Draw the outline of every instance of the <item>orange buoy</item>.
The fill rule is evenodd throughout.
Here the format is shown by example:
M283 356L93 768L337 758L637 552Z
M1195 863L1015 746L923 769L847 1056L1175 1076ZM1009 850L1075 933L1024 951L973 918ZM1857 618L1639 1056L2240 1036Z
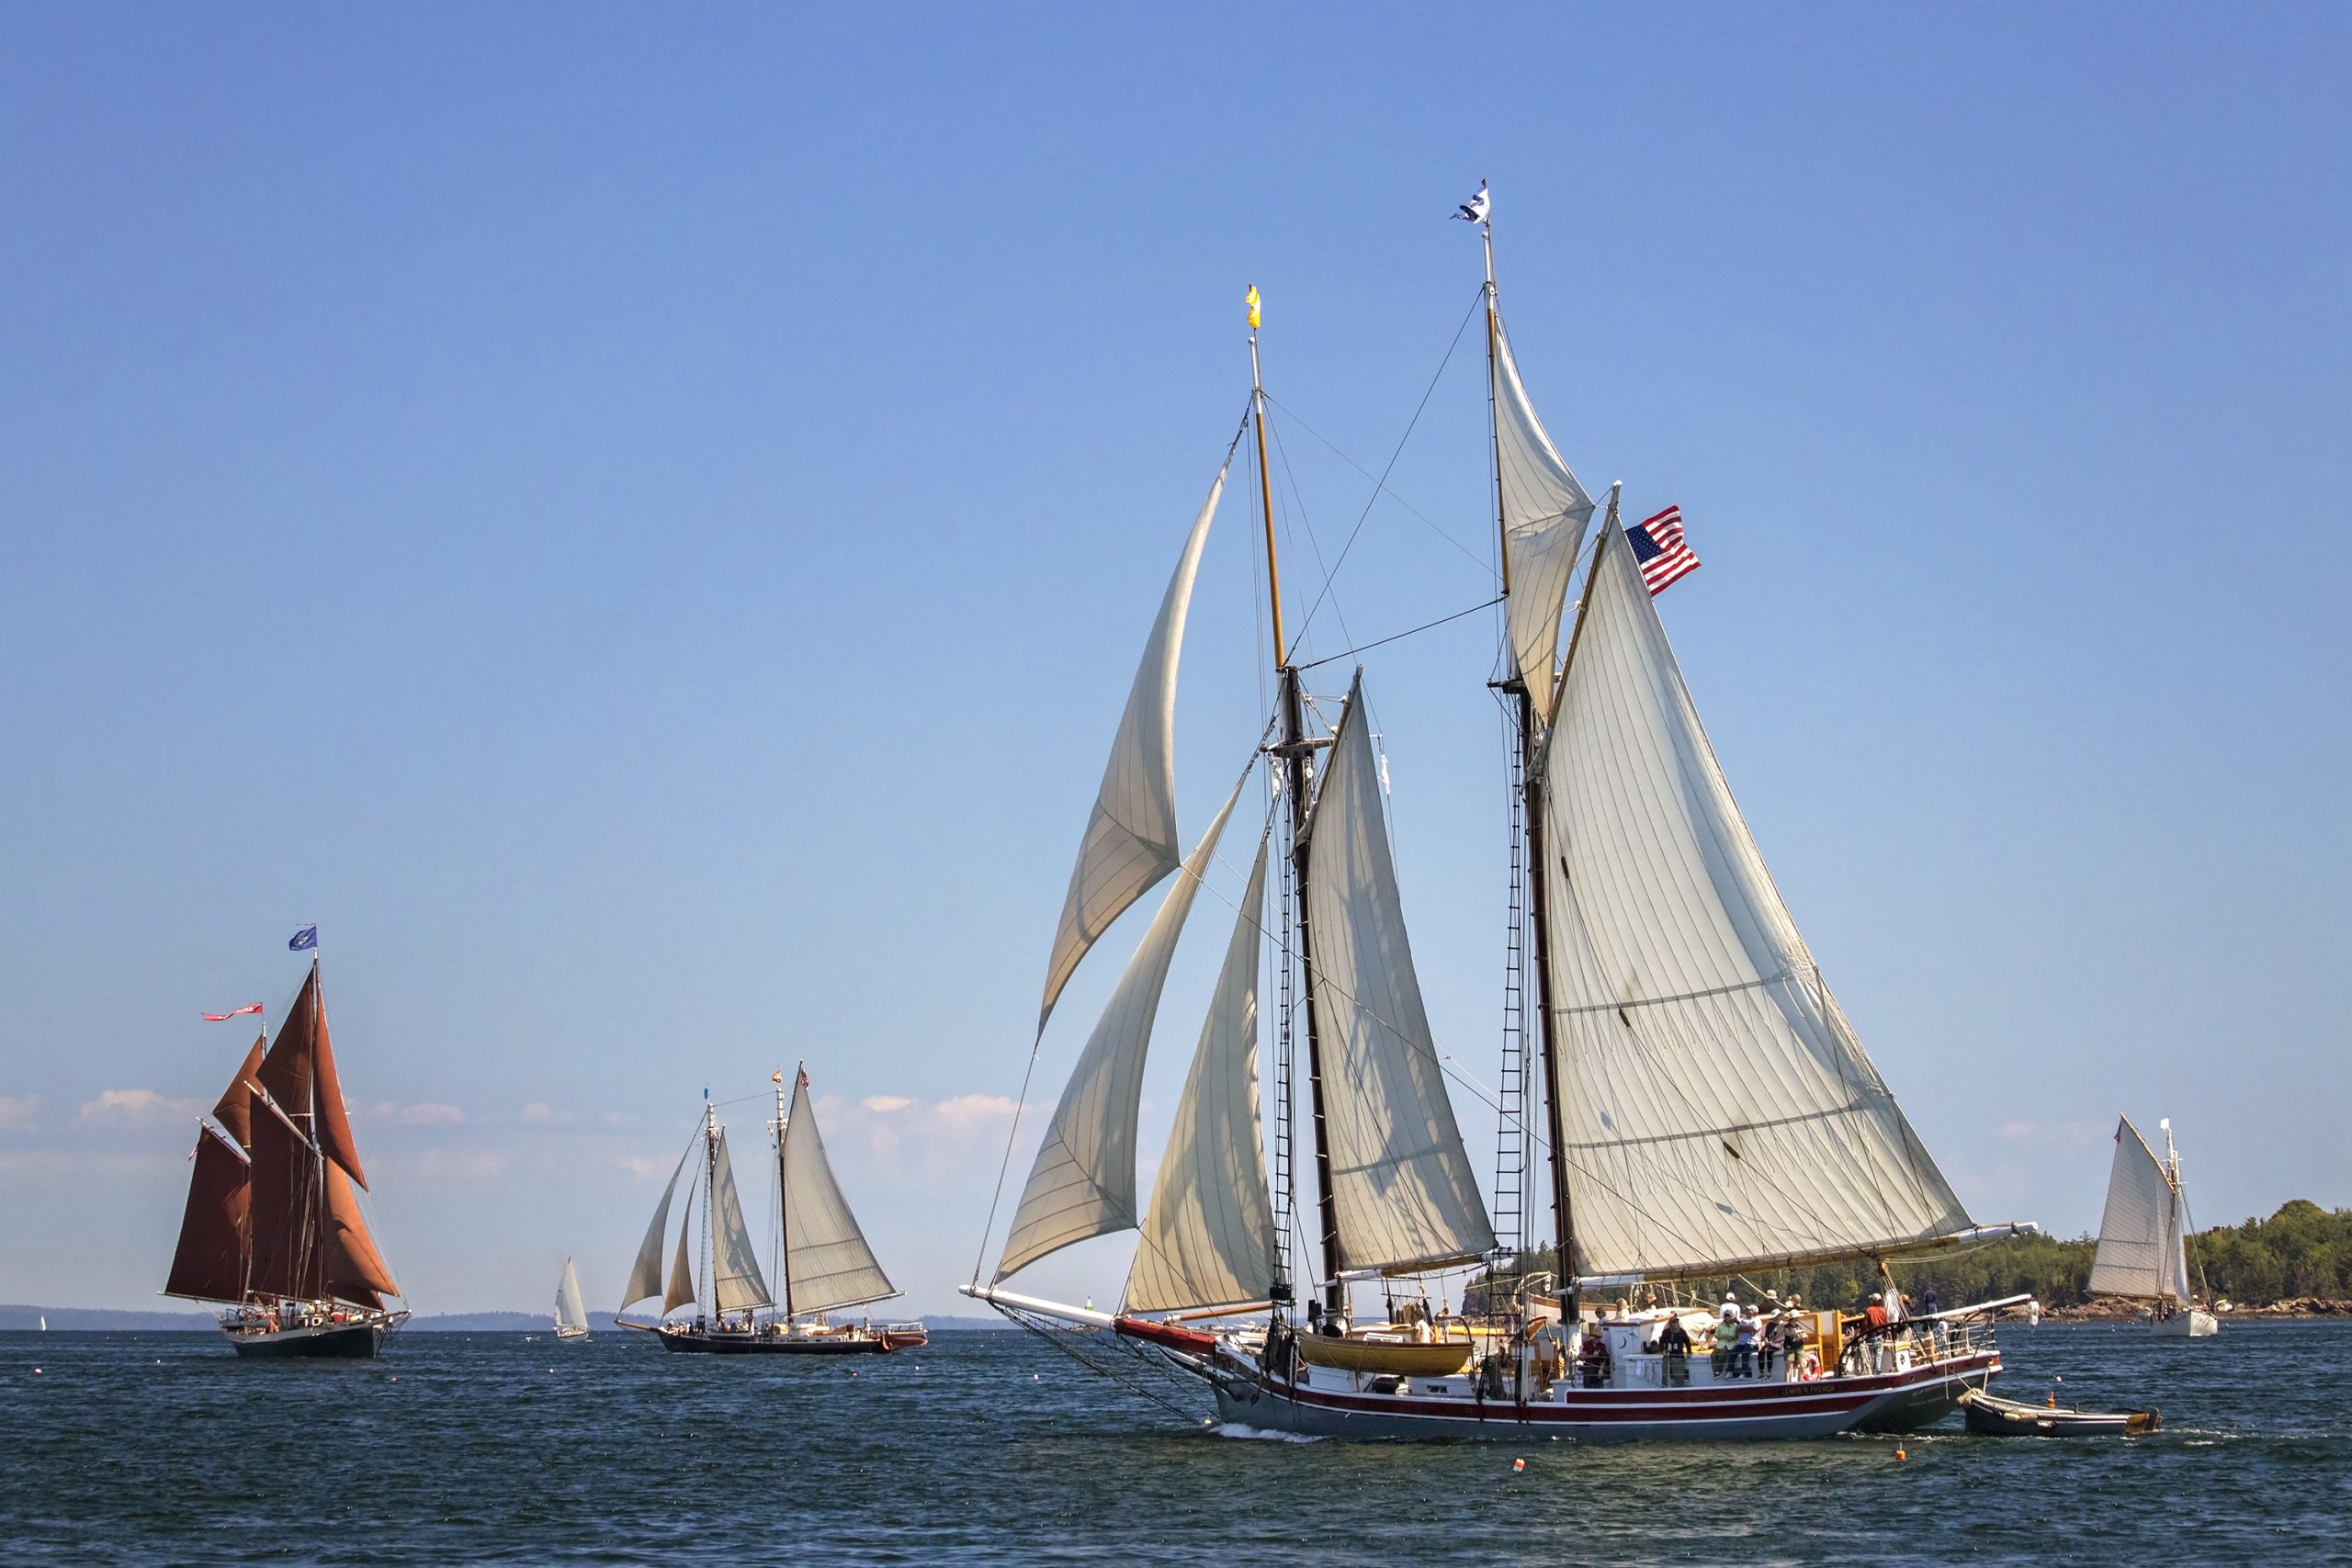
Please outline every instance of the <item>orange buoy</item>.
M1898 1461L1907 1461L1907 1454L1904 1448L1898 1446L1895 1456Z
M1514 1472L1523 1472L1525 1466L1525 1461L1523 1458L1516 1458L1513 1462Z

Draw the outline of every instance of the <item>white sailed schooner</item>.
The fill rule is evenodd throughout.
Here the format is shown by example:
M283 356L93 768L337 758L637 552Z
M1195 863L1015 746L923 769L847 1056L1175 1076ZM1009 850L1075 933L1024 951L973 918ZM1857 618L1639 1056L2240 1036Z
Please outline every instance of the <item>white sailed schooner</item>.
M1148 1206L1138 1206L1136 1147L1144 1060L1172 951L1243 786L1181 861L1173 800L1173 693L1189 595L1227 472L1212 484L1156 618L1083 840L1049 960L1039 1032L1084 953L1123 911L1173 872L1176 877L1076 1062L1023 1190L993 1275L965 1289L1020 1323L1076 1322L1208 1384L1223 1418L1254 1427L1359 1437L1765 1438L1914 1427L1943 1416L2001 1365L1974 1307L1923 1324L1899 1318L1858 1354L1839 1357L1835 1313L1812 1320L1817 1351L1768 1377L1729 1377L1656 1345L1673 1310L1603 1304L1600 1292L1847 1259L1887 1260L2015 1231L1973 1225L1846 1021L1771 881L1705 738L1611 495L1561 658L1564 611L1598 507L1549 438L1522 383L1495 299L1491 231L1481 205L1492 423L1492 478L1503 570L1502 691L1516 720L1498 1227L1473 1176L1413 965L1359 669L1335 723L1318 728L1284 634L1258 354L1259 298L1250 290L1251 402L1280 698L1268 724L1269 808ZM1099 1314L1007 1290L1008 1278L1064 1246L1131 1227L1140 1234L1121 1310ZM1506 1307L1473 1320L1414 1304L1377 1325L1357 1321L1351 1291L1484 1262ZM1276 1007L1271 1178L1258 1085L1258 979L1268 949ZM1528 1275L1528 1212L1548 1196L1566 1278ZM1305 1239L1312 1273L1296 1274L1292 1236ZM1310 1127L1306 1156L1292 1159L1293 1127ZM1527 1191L1540 1159L1549 1192Z
M559 1340L585 1338L591 1330L573 1258L568 1258L560 1280L555 1300L554 1334Z
M884 1353L927 1344L927 1331L921 1322L832 1324L830 1314L900 1295L881 1270L833 1176L813 1113L804 1068L787 1107L781 1071L775 1074L778 1242L775 1258L783 1299L771 1295L744 1214L725 1134L707 1100L702 1128L666 1187L627 1284L621 1309L659 1295L663 1320L650 1325L621 1321L619 1326L654 1332L666 1349L682 1352L824 1354ZM686 1206L666 1281L661 1269L671 1209L684 1179ZM698 1232L693 1219L695 1189L705 1193L706 1225ZM669 1314L689 1305L697 1309L692 1319L671 1319ZM702 1288L697 1288L695 1248L700 1244ZM703 1156L689 1177L686 1163L698 1148Z
M2159 1121L2167 1141L2166 1155L2160 1160L2127 1117L2121 1117L2115 1136L2116 1151L2088 1288L2091 1293L2148 1303L2158 1337L2200 1337L2219 1333L2219 1317L2195 1303L2187 1258L2188 1205L2169 1118Z

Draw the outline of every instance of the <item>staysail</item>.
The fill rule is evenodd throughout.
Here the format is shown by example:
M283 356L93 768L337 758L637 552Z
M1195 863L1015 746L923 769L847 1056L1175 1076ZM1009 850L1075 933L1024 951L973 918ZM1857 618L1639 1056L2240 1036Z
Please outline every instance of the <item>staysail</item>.
M1838 1010L1776 888L1722 775L1630 549L1613 525L1603 532L1572 644L1541 773L1551 863L1544 866L1553 923L1550 1021L1579 1269L1588 1275L1683 1276L1894 1252L1966 1232L1971 1222Z
M1130 961L1072 1071L1023 1190L997 1272L998 1280L1066 1245L1136 1225L1136 1138L1143 1071L1154 1020L1179 937L1215 850L1248 776L1247 771L1187 861Z
M1178 665L1194 578L1227 475L1221 468L1192 530L1155 620L1120 723L1069 885L1049 962L1038 1025L1041 1032L1062 990L1085 953L1117 917L1178 865L1179 847L1174 797L1173 730Z
M622 1311L638 1302L662 1293L664 1287L662 1273L662 1249L672 1201L684 1170L686 1155L683 1155L663 1191L651 1223L646 1233L627 1282L620 1306ZM693 1293L689 1285L687 1300ZM664 1311L678 1303L672 1303Z
M1504 547L1509 585L1505 621L1516 675L1525 683L1539 718L1550 717L1560 620L1566 593L1595 504L1552 442L1528 396L1498 312L1493 321L1492 393Z
M1469 1259L1493 1250L1496 1240L1446 1092L1408 941L1359 671L1332 745L1326 774L1307 822L1307 920L1313 938L1313 985L1334 1203L1342 1268L1403 1271Z
M725 1134L719 1133L714 1153L709 1203L713 1218L712 1255L713 1301L718 1312L741 1311L771 1304L771 1298L759 1265L733 1176Z
M251 1193L249 1163L236 1146L208 1127L199 1130L183 1224L164 1292L168 1295L210 1301L235 1302L244 1294L248 1257L247 1234Z
M2185 1303L2191 1299L2185 1251L2185 1228L2179 1194L2173 1179L2128 1118L2120 1118L2109 1186L2087 1289L2093 1293L2152 1300L2172 1299Z
M573 1259L568 1258L560 1282L556 1296L554 1322L557 1327L584 1329L588 1327L587 1314Z
M1229 1305L1265 1299L1276 1271L1276 1241L1261 1143L1257 1073L1257 974L1263 936L1262 918L1268 849L1261 840L1146 1213L1126 1292L1128 1312L1160 1312Z
M784 1218L784 1271L790 1309L796 1315L884 1300L898 1293L881 1269L843 1196L830 1165L810 1100L806 1073L799 1075L785 1126L780 1160Z

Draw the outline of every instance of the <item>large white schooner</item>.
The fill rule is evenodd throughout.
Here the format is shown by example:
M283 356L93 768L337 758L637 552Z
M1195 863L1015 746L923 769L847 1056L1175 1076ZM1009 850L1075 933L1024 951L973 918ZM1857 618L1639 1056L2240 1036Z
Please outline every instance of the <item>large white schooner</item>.
M1148 1206L1137 1204L1136 1135L1145 1054L1175 943L1249 777L1181 861L1174 810L1173 695L1189 595L1239 434L1193 525L1155 620L1079 854L1048 965L1038 1037L1071 974L1116 917L1172 872L1176 877L1076 1062L1018 1202L992 1277L964 1288L1019 1323L1079 1323L1209 1384L1222 1417L1255 1427L1359 1437L1499 1436L1535 1428L1583 1438L1762 1438L1920 1426L2000 1369L1980 1307L1897 1324L1858 1356L1838 1357L1835 1313L1814 1321L1817 1353L1765 1378L1716 1378L1711 1363L1662 1355L1655 1337L1674 1309L1603 1305L1600 1293L1839 1260L1887 1260L2012 1232L1973 1224L1845 1021L1769 875L1702 730L1611 497L1596 544L1585 549L1597 505L1550 439L1523 386L1496 300L1491 226L1483 194L1470 208L1484 244L1494 487L1503 575L1502 690L1516 716L1510 999L1533 991L1533 1010L1507 1009L1498 1235L1458 1128L1408 941L1359 668L1336 723L1317 728L1283 627L1254 288L1249 295L1251 398L1279 702L1256 752L1270 761L1269 810ZM1140 1234L1121 1310L1100 1313L1007 1290L1007 1279L1060 1247L1127 1228ZM1484 1262L1515 1298L1476 1322L1415 1305L1379 1325L1356 1321L1350 1289ZM1527 1188L1541 1156L1566 1279L1528 1276ZM1278 992L1271 1136L1260 1120L1257 1003L1261 953ZM1561 660L1563 609L1580 566L1584 584ZM1305 1115L1309 1157L1292 1159L1294 1126ZM1295 1277L1294 1234L1313 1271Z
M806 1067L797 1071L788 1107L781 1070L774 1075L776 1117L769 1125L776 1145L778 1297L769 1290L735 1180L726 1133L707 1099L702 1126L664 1190L625 1288L620 1311L648 1298L661 1298L662 1317L652 1325L618 1319L618 1326L652 1332L668 1351L826 1355L884 1353L927 1344L922 1323L833 1322L835 1313L895 1298L900 1293L884 1274L833 1175L814 1115ZM686 1205L666 1280L662 1266L671 1209L684 1180ZM705 1225L697 1230L693 1211L697 1188L704 1195ZM696 1308L690 1319L670 1316L686 1306Z
M2201 1337L2219 1333L2219 1317L2196 1303L2187 1256L2188 1206L2169 1117L2159 1121L2166 1138L2166 1154L2160 1159L2127 1117L2120 1117L2114 1138L2116 1149L2088 1288L2090 1293L2146 1303L2158 1337Z

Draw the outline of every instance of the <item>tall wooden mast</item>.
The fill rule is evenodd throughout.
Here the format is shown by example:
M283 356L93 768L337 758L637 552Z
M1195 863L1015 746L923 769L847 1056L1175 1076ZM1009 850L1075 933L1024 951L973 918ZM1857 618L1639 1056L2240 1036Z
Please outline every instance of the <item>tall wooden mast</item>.
M1307 915L1308 861L1306 828L1313 774L1310 745L1306 735L1299 670L1290 661L1284 638L1266 434L1266 404L1259 355L1260 299L1253 285L1248 294L1254 422L1268 572L1273 652L1281 688L1281 729L1275 752L1283 770L1292 829L1291 866L1295 895L1295 932L1299 970L1307 977L1304 997L1325 1310L1342 1312L1344 1301L1316 1005L1310 923ZM1277 1237L1278 1252L1287 1248L1288 1237Z
M775 1129L778 1179L778 1225L779 1249L777 1264L781 1284L784 1318L787 1329L793 1316L791 1276L789 1258L789 1210L787 1187L786 1139L788 1128L788 1118L783 1077L780 1070L774 1076L776 1101ZM797 1086L797 1075L806 1071L804 1063L796 1067L796 1089Z
M1556 1237L1555 1266L1566 1310L1574 1311L1573 1218L1566 1173L1559 1093L1559 1061L1552 1022L1547 856L1538 753L1538 721L1535 696L1527 684L1531 678L1551 682L1552 671L1518 671L1510 684L1515 697L1530 913L1532 924L1537 1049L1541 1061L1545 1134ZM1510 592L1509 524L1504 502L1498 411L1495 408L1499 327L1490 212L1480 222L1486 269L1486 319L1489 372L1491 451L1504 592Z

